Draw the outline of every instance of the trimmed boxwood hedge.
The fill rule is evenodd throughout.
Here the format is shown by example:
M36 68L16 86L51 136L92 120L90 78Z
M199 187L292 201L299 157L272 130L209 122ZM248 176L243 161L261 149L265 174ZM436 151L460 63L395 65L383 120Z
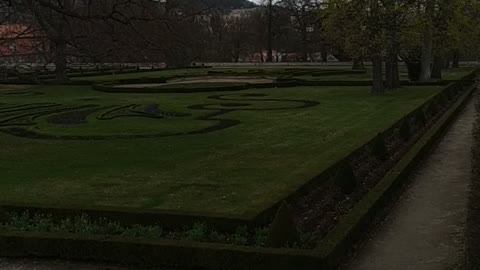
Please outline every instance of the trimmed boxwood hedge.
M360 75L365 74L368 72L365 70L327 70L323 71L319 71L311 73L311 76L317 77L326 76L332 76L351 75Z
M18 257L25 257L40 256L48 258L59 258L77 260L111 262L133 265L140 265L144 267L156 267L167 266L191 269L244 270L255 270L276 269L281 270L302 269L307 270L312 269L324 269L321 257L314 251L303 251L291 249L257 248L174 240L155 240L120 237L113 237L67 234L0 232L0 252L1 256Z
M141 70L131 68L127 69L119 70L104 69L106 70L95 71L75 72L67 74L71 78L76 78L96 76L100 76L116 74L125 74L138 73L153 72L163 70L166 68L155 68L147 70ZM55 74L44 74L37 75L38 82L42 84L52 84L55 80ZM30 84L33 82L27 82L24 80L13 77L5 80L0 80L0 84ZM68 85L89 85L93 84L93 81L73 80L65 84ZM27 74L25 76L34 76L34 73Z

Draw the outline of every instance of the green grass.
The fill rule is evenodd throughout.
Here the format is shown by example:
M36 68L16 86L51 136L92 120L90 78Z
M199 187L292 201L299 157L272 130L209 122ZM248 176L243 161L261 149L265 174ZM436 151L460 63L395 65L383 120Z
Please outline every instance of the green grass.
M472 72L475 68L471 67L463 67L459 68L455 68L447 69L443 71L442 76L444 80L458 80Z
M158 104L162 110L192 114L188 116L161 119L145 118L120 118L102 122L95 117L107 109L90 115L87 123L75 125L55 125L47 122L47 116L34 119L35 124L26 129L47 134L64 135L129 135L178 133L207 128L216 122L193 119L214 112L188 108L195 104L209 104L211 109L238 109L214 118L238 120L241 124L227 129L205 134L143 139L118 139L85 141L28 139L0 133L0 180L1 200L28 203L48 203L57 205L98 206L121 206L232 214L255 213L276 202L345 155L368 140L437 93L441 87L408 87L383 95L369 95L369 87L307 87L247 90L231 93L235 101L222 101L206 98L211 95L226 93L156 94L109 94L94 91L84 86L43 86L32 89L45 95L26 96L0 96L0 103L17 104L52 102L67 105L96 104L104 106L139 104ZM280 109L299 105L291 99L317 101L319 106L303 109ZM247 97L259 101L245 101L243 94L266 94L267 96ZM279 99L285 101L260 101L263 99ZM239 110L244 108L280 110ZM0 114L0 122L7 116ZM249 102L251 106L240 106Z

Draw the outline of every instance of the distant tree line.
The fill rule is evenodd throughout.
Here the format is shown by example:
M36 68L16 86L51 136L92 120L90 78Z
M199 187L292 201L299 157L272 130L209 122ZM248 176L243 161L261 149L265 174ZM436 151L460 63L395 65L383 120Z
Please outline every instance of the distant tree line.
M187 66L193 62L212 61L238 62L256 55L259 61L285 61L285 55L293 53L298 61L326 61L329 52L342 60L353 60L355 68L363 68L366 61L371 62L373 67L372 77L374 84L371 92L378 93L399 87L399 59L406 62L411 80L425 81L441 78L441 71L443 67L457 66L461 55L477 57L480 34L480 2L471 0L266 0L258 5L244 0L21 0L0 0L0 20L2 25L17 24L29 26L16 36L36 34L42 42L35 42L35 46L42 46L41 55L45 63L55 63L58 82L68 81L66 69L68 61L103 62L164 62L173 67ZM16 37L3 31L0 42L10 42Z

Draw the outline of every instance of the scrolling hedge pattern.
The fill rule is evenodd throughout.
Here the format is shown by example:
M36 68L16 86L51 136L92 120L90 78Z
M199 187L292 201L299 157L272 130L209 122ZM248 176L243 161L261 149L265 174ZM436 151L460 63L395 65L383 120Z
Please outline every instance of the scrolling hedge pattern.
M243 122L227 115L236 111L274 111L307 109L319 105L318 101L290 99L274 99L265 94L245 93L247 94L234 94L212 95L207 97L212 103L191 105L187 107L189 110L202 111L207 114L195 117L190 113L163 110L161 104L142 104L108 105L89 104L77 105L67 105L55 103L37 103L12 105L8 104L0 104L0 132L24 138L52 140L98 140L121 139L142 139L204 134L215 132L239 125ZM179 132L171 132L167 131L159 133L150 132L147 125L144 134L114 134L110 135L82 134L63 134L45 133L37 127L44 122L50 125L59 125L67 127L74 125L87 125L92 121L104 121L121 120L127 118L146 118L156 122L166 118L182 118L188 121L202 121L212 123L206 127Z

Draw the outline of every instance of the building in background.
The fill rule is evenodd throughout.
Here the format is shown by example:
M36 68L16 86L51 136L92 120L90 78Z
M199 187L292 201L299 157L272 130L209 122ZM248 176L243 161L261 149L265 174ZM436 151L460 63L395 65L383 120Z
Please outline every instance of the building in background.
M38 62L45 58L45 53L48 52L48 46L40 32L30 26L23 24L5 24L0 26L0 59L4 62L13 62L17 63L28 62Z

